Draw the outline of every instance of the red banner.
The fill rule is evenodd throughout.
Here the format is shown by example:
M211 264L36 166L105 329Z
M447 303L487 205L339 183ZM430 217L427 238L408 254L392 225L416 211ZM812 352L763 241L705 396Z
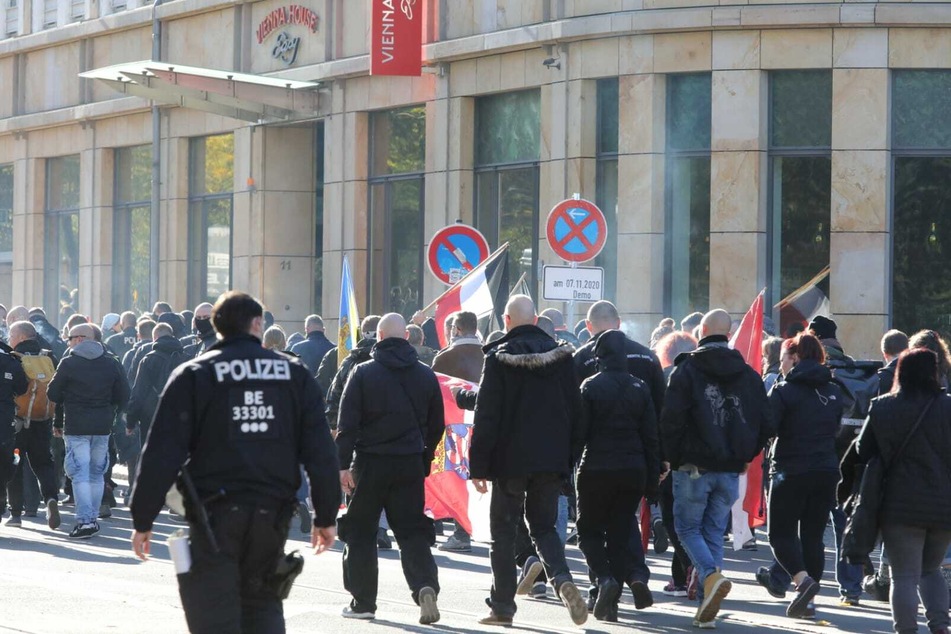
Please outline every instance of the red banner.
M423 20L422 3L417 0L372 0L371 58L370 75L404 76L420 76L422 63L422 24Z

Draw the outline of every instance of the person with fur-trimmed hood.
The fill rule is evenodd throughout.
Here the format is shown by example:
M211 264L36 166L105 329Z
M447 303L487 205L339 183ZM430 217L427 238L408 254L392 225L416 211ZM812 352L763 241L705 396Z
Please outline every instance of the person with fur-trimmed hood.
M537 317L532 299L522 294L510 297L505 309L504 319L507 335L485 348L485 363L477 399L470 455L470 472L474 487L484 494L487 490L487 481L492 480L490 512L492 587L488 602L492 612L480 623L492 625L510 625L516 610L515 540L517 523L521 521L523 505L532 538L556 592L568 609L574 624L583 624L588 616L585 602L573 581L565 558L564 547L556 531L559 494L583 445L583 410L570 345L557 343L535 325Z

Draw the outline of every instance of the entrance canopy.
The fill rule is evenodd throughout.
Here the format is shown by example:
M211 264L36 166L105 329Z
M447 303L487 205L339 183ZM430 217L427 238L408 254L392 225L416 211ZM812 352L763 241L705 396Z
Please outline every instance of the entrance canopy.
M318 110L318 83L293 80L150 61L142 61L105 67L81 73L79 77L102 81L120 92L166 104L184 107L255 123L271 123L313 116Z

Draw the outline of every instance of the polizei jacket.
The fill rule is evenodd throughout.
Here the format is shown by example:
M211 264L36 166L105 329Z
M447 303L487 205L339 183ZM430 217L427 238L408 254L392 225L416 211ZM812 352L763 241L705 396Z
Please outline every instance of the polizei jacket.
M660 428L663 453L674 470L688 463L707 471L741 473L762 449L772 433L769 405L761 377L744 360L739 352L728 348L726 336L711 336L702 340L697 350L677 356L665 398Z
M275 507L293 502L301 481L299 465L303 466L309 478L316 526L333 526L339 505L339 472L336 454L324 414L319 388L307 369L295 358L264 349L257 338L244 334L218 342L198 358L179 366L172 374L160 400L140 462L131 504L134 527L140 531L147 531L164 503L165 494L186 462L198 493L203 499L222 494L229 501Z
M472 479L491 479L510 478L542 473L570 474L572 467L572 458L580 453L583 443L581 418L583 413L577 379L572 359L573 348L566 344L558 344L538 327L525 325L514 328L505 337L483 348L486 354L482 380L477 398L470 456L470 470Z

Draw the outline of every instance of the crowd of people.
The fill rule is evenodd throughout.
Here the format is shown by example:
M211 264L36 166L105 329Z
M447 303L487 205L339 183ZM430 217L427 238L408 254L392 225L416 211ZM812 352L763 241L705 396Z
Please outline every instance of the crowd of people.
M424 482L445 432L442 394L435 372L479 385L477 390L453 388L457 406L474 411L468 468L474 490L490 494L492 585L484 625L512 625L519 595L545 596L550 586L577 625L589 618L617 622L621 590L628 588L639 611L653 604L638 515L642 499L649 503L655 551L673 550L666 594L699 602L691 625L710 629L733 586L723 566L725 542L743 474L763 455L769 544L775 561L755 576L769 596L789 599L788 617L816 619L815 599L830 567L842 605L858 606L862 595L891 602L896 633L916 632L919 595L932 633L947 634L951 570L951 399L945 393L951 373L951 356L940 334L927 330L909 336L893 329L882 337L882 364L862 387L877 397L862 406L843 369L856 365L836 337L836 322L823 315L776 338L767 318L759 367L728 346L738 323L723 309L660 321L646 346L625 335L615 305L598 301L572 331L555 308L538 313L530 297L513 295L504 309L504 329L482 337L476 314L460 311L440 325L418 312L409 323L399 314L365 317L360 340L342 360L319 315L307 316L301 333L287 334L253 298L233 293L179 314L160 301L147 313L108 313L98 324L76 313L58 330L40 308L1 308L0 414L14 423L0 433L0 481L8 528L44 507L49 528L59 528L61 504L76 505L70 538L90 539L117 503L111 468L122 463L143 481L122 500L133 508L137 554L147 554L153 520L164 504L164 492L190 455L201 503L186 506L197 570L179 581L191 631L220 631L229 618L273 625L282 620L279 594L252 600L249 588L269 573L274 557L251 565L215 515L201 524L197 507L215 508L219 498L239 501L288 523L294 514L322 551L338 536L344 543L343 580L352 599L342 613L346 618L375 619L377 591L376 551L398 543L406 579L424 625L439 621L435 521L424 513ZM838 556L864 465L876 459L888 465L881 512L881 560L840 556L827 567L824 536L831 521ZM275 441L284 420L295 429L322 429L298 436L279 466L245 454L241 442ZM229 574L241 577L234 610L217 619L215 606L185 598ZM569 571L564 553L572 514L591 583L584 594ZM195 534L209 552L232 540L236 567L222 570L197 555ZM255 463L243 480L218 482L195 455L236 471ZM236 426L218 439L234 456L207 446L205 420ZM459 524L439 549L464 553L473 547L470 535ZM187 410L202 382L207 382L209 406ZM266 538L272 551L283 547L287 530ZM338 518L335 510L342 490L349 508ZM251 513L233 520L258 530ZM440 351L436 329L443 327L448 345ZM272 478L266 491L249 480ZM189 438L179 427L188 419Z

